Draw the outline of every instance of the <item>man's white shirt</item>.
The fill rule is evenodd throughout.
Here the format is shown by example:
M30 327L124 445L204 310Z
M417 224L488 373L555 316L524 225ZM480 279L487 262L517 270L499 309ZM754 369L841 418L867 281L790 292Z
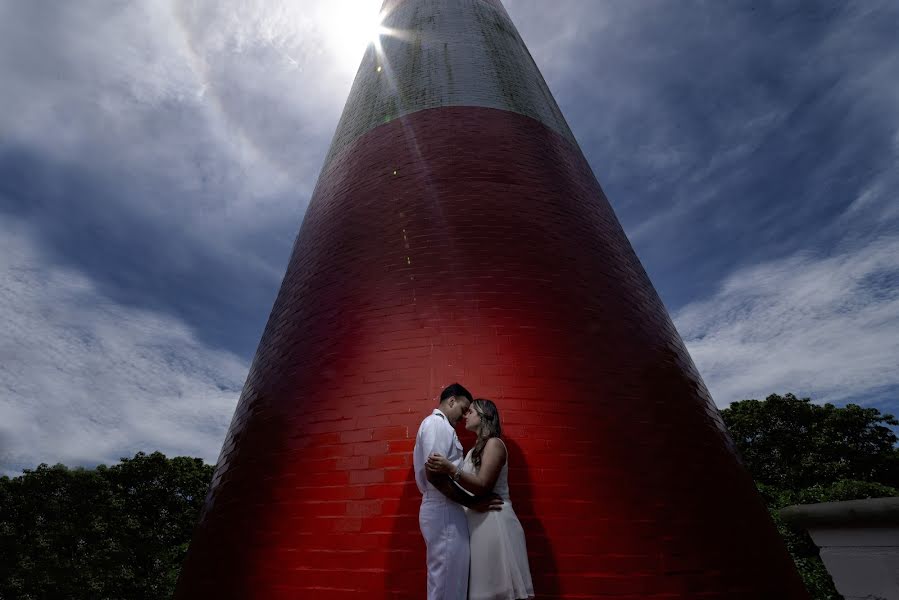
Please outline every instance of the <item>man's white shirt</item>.
M430 454L435 452L444 456L459 468L463 459L462 446L454 429L440 409L434 409L432 413L422 421L417 434L413 455L413 460L416 482L419 489L423 496L446 498L427 479L425 464Z

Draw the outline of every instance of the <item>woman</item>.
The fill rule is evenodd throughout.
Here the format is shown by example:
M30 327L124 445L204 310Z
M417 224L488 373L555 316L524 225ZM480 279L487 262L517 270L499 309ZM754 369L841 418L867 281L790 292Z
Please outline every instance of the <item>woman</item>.
M534 598L534 594L527 556L524 532L512 508L508 485L507 449L501 438L501 422L495 403L486 399L475 399L465 417L465 429L477 433L477 442L465 457L461 469L439 454L432 454L426 465L427 470L447 474L468 491L478 496L494 492L505 501L501 510L482 512L466 509L470 535L471 562L469 580L469 600L508 600Z

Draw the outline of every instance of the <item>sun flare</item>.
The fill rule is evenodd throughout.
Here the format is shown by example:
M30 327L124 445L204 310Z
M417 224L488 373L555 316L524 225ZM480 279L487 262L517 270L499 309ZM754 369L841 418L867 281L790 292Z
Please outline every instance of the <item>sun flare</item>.
M326 42L342 68L349 70L356 70L368 45L372 43L379 45L380 36L386 31L382 24L383 15L378 12L383 0L328 0L323 6L321 20Z

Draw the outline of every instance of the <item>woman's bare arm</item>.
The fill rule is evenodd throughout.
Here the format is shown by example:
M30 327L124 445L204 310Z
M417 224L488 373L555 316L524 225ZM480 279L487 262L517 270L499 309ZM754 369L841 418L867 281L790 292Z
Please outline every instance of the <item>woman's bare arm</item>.
M505 445L498 438L490 438L487 442L481 456L481 466L476 474L465 472L461 472L458 483L463 487L476 495L483 495L491 492L507 459L507 453ZM450 475L455 475L454 471Z
M483 512L501 510L503 502L497 495L490 493L471 496L463 490L449 478L447 474L428 471L426 476L428 480L440 491L451 500L479 512Z

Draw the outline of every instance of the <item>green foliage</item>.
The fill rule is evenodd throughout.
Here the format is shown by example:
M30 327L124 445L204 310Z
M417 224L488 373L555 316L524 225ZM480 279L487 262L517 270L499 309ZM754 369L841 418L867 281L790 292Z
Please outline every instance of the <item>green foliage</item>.
M792 505L894 496L899 495L899 489L872 482L849 480L841 480L828 485L818 485L802 490L787 490L760 483L755 484L768 506L769 512L790 553L807 588L815 600L843 600L836 590L831 578L819 556L819 551L806 530L796 528L784 522L779 516L777 511L781 508Z
M892 415L882 415L878 410L851 404L841 409L832 404L814 405L809 398L798 398L791 393L784 396L770 395L764 401L746 400L736 402L721 412L726 425L749 470L757 482L794 490L846 480L877 482L893 487L899 487L899 450L896 446L897 437L887 425L899 425Z
M720 412L748 469L756 484L809 592L815 600L842 600L819 556L818 549L807 532L784 523L777 513L780 508L791 505L893 496L899 495L899 452L896 435L886 426L899 424L892 415L882 415L877 409L867 409L851 404L841 409L831 404L813 405L809 399L789 395L769 395L765 401L745 400L734 403Z
M17 477L0 477L0 563L5 567L0 573L0 600L29 600L62 598L119 599L161 599L170 597L196 520L212 475L212 467L195 458L179 457L169 459L159 452L148 455L142 453L111 467L101 465L94 469L70 469L62 465L48 466L44 464Z

